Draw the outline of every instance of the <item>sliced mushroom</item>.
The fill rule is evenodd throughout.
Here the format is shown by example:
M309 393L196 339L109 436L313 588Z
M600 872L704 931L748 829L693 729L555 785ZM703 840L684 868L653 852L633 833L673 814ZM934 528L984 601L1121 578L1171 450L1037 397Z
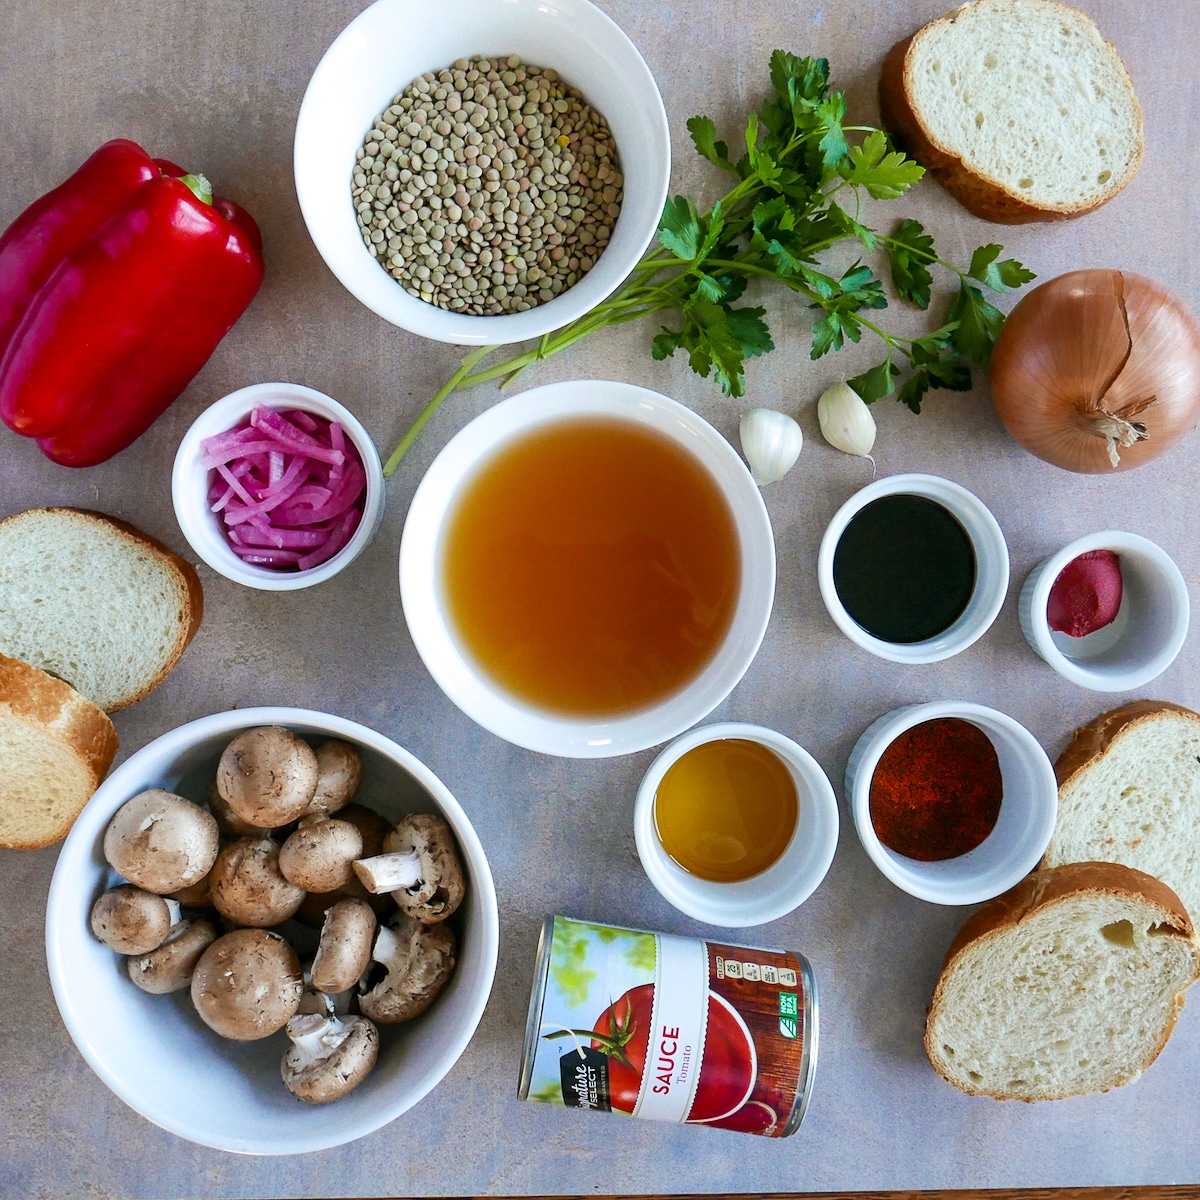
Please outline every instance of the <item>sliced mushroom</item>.
M326 819L322 818L309 823L305 822L288 837L280 850L279 865L284 877L307 892L330 892L346 885L354 876L351 864L362 855L362 835L353 824L336 818Z
M281 1065L283 1083L293 1095L307 1103L317 1105L330 1103L348 1094L368 1076L377 1061L380 1034L372 1022L360 1016L347 1016L344 1021L333 1016L307 1014L292 1017L287 1023L287 1034L293 1043L284 1054Z
M263 929L239 929L224 935L212 943L200 958L191 981L191 999L200 1016L218 1035L241 1041L261 1039L281 1029L297 1010L303 991L303 976L299 961L293 949L279 934Z
M357 899L344 899L333 905L326 914L311 971L313 987L324 993L340 993L355 986L371 961L373 936L376 926L375 914L367 902Z
M153 994L166 994L184 989L189 985L198 962L203 954L216 939L216 930L209 921L201 919L196 921L184 920L173 926L165 941L151 952L127 959L127 969L131 981L143 991Z
M405 816L384 839L383 854L354 862L354 871L367 890L375 894L389 892L403 912L424 923L439 923L456 910L465 895L463 874L453 834L445 820L434 813L418 813Z
M280 846L270 837L245 837L230 843L221 850L210 874L210 886L214 905L219 913L237 925L264 928L284 922L296 912L306 893L285 878L279 868Z
M318 779L317 758L310 746L291 731L278 727L261 727L245 731L227 746L220 759L217 775L218 791L237 817L259 828L274 828L298 820L313 799Z
M341 809L352 800L360 784L362 775L362 766L360 754L351 744L337 740L330 740L317 747L316 754L318 770L318 779L315 791L304 815L318 813L330 814Z
M124 879L148 891L164 895L194 883L210 870L218 852L218 831L215 819L201 807L175 794L156 787L133 797L117 810L106 829L103 844L105 858Z
M91 911L90 926L94 935L100 942L118 953L127 955L144 954L160 946L179 917L179 904L165 900L161 896L131 885L122 885L105 891L96 901Z
M430 1006L453 973L456 961L456 940L453 930L445 924L425 924L399 913L389 925L379 928L372 958L386 968L386 977L360 995L360 1009L367 1016L379 1023L397 1023L416 1017Z

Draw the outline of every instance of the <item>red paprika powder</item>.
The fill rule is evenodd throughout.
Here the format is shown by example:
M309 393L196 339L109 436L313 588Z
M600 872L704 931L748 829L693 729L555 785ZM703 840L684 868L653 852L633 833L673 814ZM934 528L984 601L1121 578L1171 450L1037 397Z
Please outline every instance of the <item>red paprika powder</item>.
M939 861L964 855L984 841L996 824L1003 795L1002 778L997 753L986 733L972 723L958 718L940 718L916 725L898 736L885 750L873 773L869 794L871 822L881 842L895 852L920 861Z

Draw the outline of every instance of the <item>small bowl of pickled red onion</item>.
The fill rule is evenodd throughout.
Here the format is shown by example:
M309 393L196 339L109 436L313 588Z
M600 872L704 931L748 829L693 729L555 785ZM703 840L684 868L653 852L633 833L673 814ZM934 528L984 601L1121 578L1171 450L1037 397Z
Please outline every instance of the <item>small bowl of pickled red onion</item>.
M241 389L214 403L195 421L180 444L173 467L172 496L178 522L191 547L213 569L236 582L263 590L294 590L326 581L354 560L372 538L383 516L384 484L379 455L364 427L345 407L318 391L292 383L263 383Z

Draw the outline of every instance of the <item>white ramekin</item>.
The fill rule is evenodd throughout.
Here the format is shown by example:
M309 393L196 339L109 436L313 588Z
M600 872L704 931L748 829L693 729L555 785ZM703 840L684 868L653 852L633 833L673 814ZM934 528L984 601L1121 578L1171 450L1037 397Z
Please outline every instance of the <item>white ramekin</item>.
M1177 565L1163 549L1143 536L1109 529L1074 541L1031 570L1019 596L1018 611L1022 632L1032 648L1062 677L1084 688L1108 692L1138 689L1164 672L1181 650L1189 626L1190 606L1187 585ZM1046 619L1049 594L1061 571L1080 554L1105 548L1118 554L1123 586L1122 605L1112 624L1085 637L1075 638L1051 630Z
M851 753L845 774L845 792L861 844L878 869L899 888L921 899L939 904L960 905L979 903L1007 891L1036 866L1050 840L1057 813L1057 782L1048 756L1032 734L1012 718L995 709L968 702L946 701L911 705L893 710L876 720L857 741ZM978 726L990 739L997 752L1003 780L1003 798L996 826L980 846L956 858L929 862L913 859L887 848L879 839L871 821L869 805L870 780L883 753L900 734L916 725L939 718L960 718Z
M644 870L657 891L677 909L695 919L719 926L740 927L762 924L783 917L809 898L823 880L835 854L839 828L837 800L827 776L813 757L793 740L768 728L750 724L724 723L696 728L675 741L658 756L645 775L637 795L634 816L635 841ZM654 806L657 789L668 769L686 753L699 745L722 739L741 739L756 742L773 751L788 768L797 786L799 801L796 831L781 856L770 868L749 879L734 883L709 882L690 873L673 860L663 848L656 831Z
M234 581L259 590L282 591L306 588L329 579L351 563L373 538L383 517L385 492L380 456L364 427L348 409L324 394L307 387L286 383L261 383L241 389L215 402L196 419L182 440L175 459L172 477L172 497L178 524L192 548L210 567ZM329 560L305 571L283 571L243 562L230 548L219 515L211 512L208 498L210 470L201 465L203 440L238 426L260 404L275 409L297 409L340 423L357 450L367 477L362 518L350 541Z
M831 618L851 641L881 658L899 663L926 664L948 659L969 647L989 629L1003 605L1009 583L1009 559L1005 538L993 514L972 492L948 480L927 474L903 474L879 480L859 490L837 511L824 532L818 556L818 578L822 598ZM947 629L935 637L917 643L905 644L888 642L872 636L849 614L838 596L833 577L833 561L838 542L852 518L868 504L886 495L907 494L923 497L941 504L960 522L971 541L976 559L976 582L965 612Z

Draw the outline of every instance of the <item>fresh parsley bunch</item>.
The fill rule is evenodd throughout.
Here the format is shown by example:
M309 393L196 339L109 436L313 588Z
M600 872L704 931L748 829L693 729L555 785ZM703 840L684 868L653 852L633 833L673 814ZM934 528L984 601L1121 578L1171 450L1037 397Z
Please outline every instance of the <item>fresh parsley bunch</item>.
M699 154L737 180L729 192L703 214L689 197L668 199L658 230L659 246L646 254L620 290L579 319L542 338L535 347L496 365L478 365L497 348L489 345L472 352L428 404L384 469L389 475L435 409L452 391L497 379L510 382L530 366L603 327L667 312L674 318L652 341L653 358L663 359L682 349L696 374L714 377L727 396L743 396L745 361L775 348L761 308L740 303L751 279L768 279L793 291L819 315L812 328L811 358L816 359L869 331L884 340L885 358L849 383L868 403L894 392L905 363L911 369L897 397L915 413L929 389L969 390L972 364L986 365L1005 316L985 298L985 289L1000 294L1030 281L1036 276L1014 259L999 260L1001 245L979 246L965 271L938 257L932 238L917 221L906 219L887 237L860 221L862 192L877 200L897 199L922 178L925 169L892 146L883 130L846 125L846 97L828 89L828 62L776 50L769 61L773 95L747 121L744 152L735 162L708 117L694 117L686 123ZM867 315L888 306L882 283L870 266L856 260L839 278L818 269L819 255L846 241L858 242L866 253L885 250L898 296L924 310L931 302L933 264L958 276L959 287L944 325L923 337L907 339L889 333ZM847 135L866 135L853 145Z

